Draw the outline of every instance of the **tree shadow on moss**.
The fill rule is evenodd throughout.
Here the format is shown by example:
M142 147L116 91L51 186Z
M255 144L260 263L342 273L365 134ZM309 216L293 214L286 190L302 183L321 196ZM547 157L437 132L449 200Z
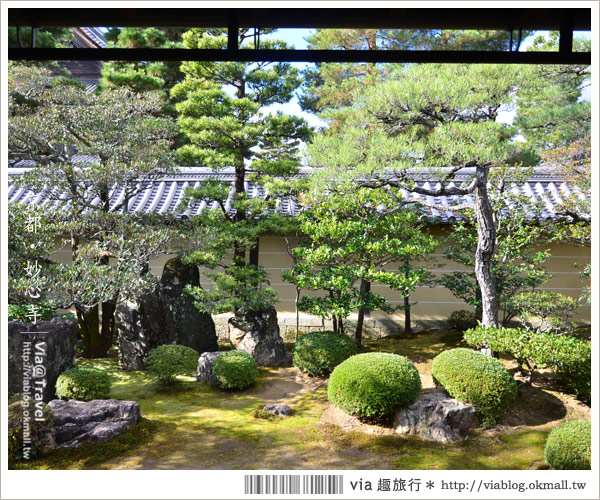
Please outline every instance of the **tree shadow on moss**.
M536 426L563 419L567 414L567 409L564 403L558 398L541 387L523 384L519 384L518 389L518 396L508 408L503 420L506 425L515 426Z
M413 363L425 363L429 362L440 353L446 350L464 346L462 339L463 334L460 332L453 331L451 332L427 332L404 337L386 338L369 341L362 347L361 352L370 352L374 351L389 352L405 356L409 358Z

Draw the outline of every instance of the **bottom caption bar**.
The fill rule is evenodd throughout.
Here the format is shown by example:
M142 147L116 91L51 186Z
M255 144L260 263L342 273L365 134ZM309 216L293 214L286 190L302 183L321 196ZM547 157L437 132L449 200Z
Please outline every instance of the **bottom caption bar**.
M275 475L268 474L264 475L244 475L244 494L342 494L343 494L343 475L309 475L279 474Z

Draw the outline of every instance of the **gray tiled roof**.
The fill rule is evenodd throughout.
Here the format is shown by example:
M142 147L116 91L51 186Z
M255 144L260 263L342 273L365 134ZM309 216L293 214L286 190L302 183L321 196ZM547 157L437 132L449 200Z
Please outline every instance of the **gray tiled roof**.
M98 28L92 27L80 27L81 30L97 45L101 48L107 48L107 43L105 38L102 32Z
M190 217L198 214L207 209L213 210L218 209L217 203L208 204L200 200L190 207L186 207L182 202L186 188L198 188L206 179L215 178L232 182L232 187L226 204L227 208L233 192L234 169L225 169L216 174L211 168L197 168L181 168L175 173L168 176L148 183L128 202L128 211L136 213L150 212L161 213L174 213L179 217ZM556 218L557 207L563 203L563 198L575 195L581 197L586 196L545 169L537 169L536 174L525 182L513 185L512 191L543 202L545 207L541 215L544 218ZM14 186L11 182L11 178L30 170L29 168L9 168L8 202L13 203L29 203L57 206L60 199L66 196L53 190L38 191ZM451 205L461 202L473 202L472 196L443 196L435 197L404 193L408 197L424 199L431 204L440 205L449 208L441 212L433 208L427 208L428 215L444 222L450 222L459 217L452 210ZM299 208L295 200L290 198L280 199L278 209L283 213L295 216ZM114 186L110 195L111 208L122 202L124 194L124 187ZM263 188L247 180L246 191L250 197L264 197L266 194ZM450 186L468 179L473 172L468 169L463 169L454 182L447 184ZM419 180L418 185L427 188L433 188L437 182L430 180ZM301 169L300 175L307 175L312 169L308 167ZM92 205L99 204L98 199L88 200Z

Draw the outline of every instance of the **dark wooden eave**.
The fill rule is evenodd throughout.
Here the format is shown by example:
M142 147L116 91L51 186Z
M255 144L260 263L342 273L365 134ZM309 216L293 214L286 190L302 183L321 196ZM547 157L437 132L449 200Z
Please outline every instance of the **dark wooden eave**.
M391 8L362 9L334 8L286 8L190 9L186 8L154 9L104 9L88 8L66 9L19 9L8 9L8 25L21 27L134 26L227 28L231 34L226 50L149 49L9 49L9 60L119 60L123 61L192 60L321 62L400 62L563 64L591 64L591 53L572 53L573 31L591 31L591 8L559 8L551 9L535 8L419 8L413 9ZM281 50L275 51L238 49L236 32L238 28L325 28L450 29L521 30L560 30L559 52L443 51L353 51Z

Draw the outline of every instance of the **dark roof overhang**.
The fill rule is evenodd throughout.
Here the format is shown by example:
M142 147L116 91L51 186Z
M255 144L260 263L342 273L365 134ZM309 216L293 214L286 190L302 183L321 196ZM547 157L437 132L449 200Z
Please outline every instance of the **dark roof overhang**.
M591 31L591 8L354 8L228 8L204 9L200 8L138 9L125 8L29 9L8 9L9 26L49 27L54 26L72 27L81 26L160 26L228 28L231 34L237 33L237 28L387 28L412 29L482 29L514 31L525 30L560 30L560 46L558 52L479 51L374 51L260 50L239 50L236 36L230 36L228 48L223 50L149 49L9 49L9 60L119 60L123 61L190 60L337 62L403 62L561 64L591 64L591 54L572 52L573 31Z

